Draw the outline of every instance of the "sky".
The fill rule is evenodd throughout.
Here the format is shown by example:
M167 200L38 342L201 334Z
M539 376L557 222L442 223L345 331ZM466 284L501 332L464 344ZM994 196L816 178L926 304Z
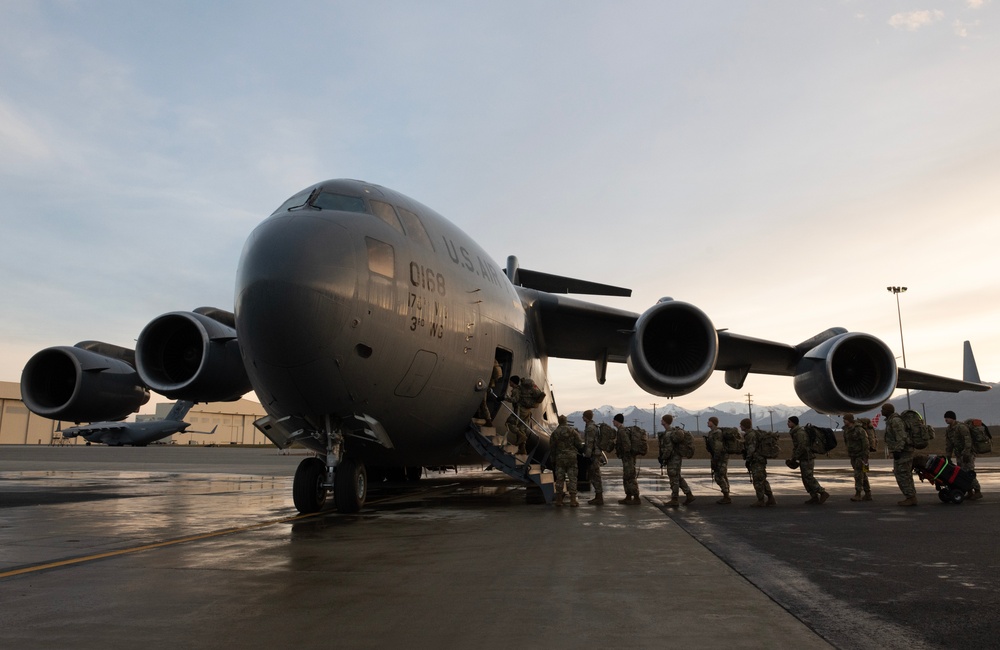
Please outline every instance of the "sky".
M522 267L629 287L633 297L594 300L640 313L665 295L700 306L719 329L795 344L833 325L871 333L901 356L900 319L908 368L961 377L962 341L971 340L983 380L1000 381L1000 119L1000 11L997 0L711 2L331 2L43 1L7 0L0 5L0 381L18 381L27 358L44 347L97 339L130 347L146 323L161 313L210 305L232 310L237 260L250 230L293 193L322 179L348 177L391 187L435 209L479 241L498 263L515 254ZM618 363L600 387L588 362L551 360L550 381L562 412L603 405L664 405L668 400L643 393ZM732 390L718 372L702 389L672 401L691 410L751 396L756 404L800 404L790 378L750 377L742 391ZM887 286L907 286L898 302Z

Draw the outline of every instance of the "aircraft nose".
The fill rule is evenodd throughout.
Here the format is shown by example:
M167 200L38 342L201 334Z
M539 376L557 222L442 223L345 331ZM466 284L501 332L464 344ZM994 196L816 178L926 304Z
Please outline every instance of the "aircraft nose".
M310 214L286 214L270 218L256 228L246 243L239 264L236 291L236 316L238 337L247 367L253 377L253 365L291 369L308 364L326 356L350 317L357 284L354 243L349 230L332 219Z

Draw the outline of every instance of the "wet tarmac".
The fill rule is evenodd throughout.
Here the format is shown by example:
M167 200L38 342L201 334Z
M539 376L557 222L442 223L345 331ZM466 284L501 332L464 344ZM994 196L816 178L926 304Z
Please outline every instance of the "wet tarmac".
M748 478L731 467L734 505L715 505L718 494L704 462L691 462L684 472L698 498L690 507L663 508L670 487L649 459L640 470L641 508L616 504L623 494L616 460L607 467L609 506L561 508L525 504L524 488L501 475L476 468L427 476L417 484L381 486L358 515L297 515L291 503L291 478L302 456L282 455L274 449L0 447L0 646L5 648L214 647L549 647L783 647L989 647L995 644L1000 562L994 544L1000 512L1000 464L980 458L980 479L987 497L979 502L945 506L924 483L918 508L897 508L898 493L887 463L873 463L873 503L851 503L852 480L842 461L820 463L819 478L833 495L824 506L806 506L799 477L781 464L771 473L778 508L747 508L754 499Z

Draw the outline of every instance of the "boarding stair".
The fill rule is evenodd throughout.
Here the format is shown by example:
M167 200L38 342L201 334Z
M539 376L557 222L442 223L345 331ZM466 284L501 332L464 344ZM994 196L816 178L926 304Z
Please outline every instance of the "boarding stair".
M476 451L495 468L518 480L538 488L546 504L552 503L554 492L554 477L551 471L545 470L544 466L547 455L547 446L540 443L538 436L530 436L536 442L527 454L517 454L518 446L507 443L505 434L498 433L495 427L485 425L485 420L473 419L466 432L466 439ZM540 459L536 459L536 454L544 454Z

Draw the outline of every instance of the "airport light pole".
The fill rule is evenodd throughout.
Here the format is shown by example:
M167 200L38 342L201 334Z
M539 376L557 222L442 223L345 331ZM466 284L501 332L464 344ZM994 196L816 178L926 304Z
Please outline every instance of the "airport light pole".
M899 299L899 294L907 291L907 287L893 286L889 286L886 290L895 295L897 304L897 315L899 324L901 343L903 366L905 370L906 366L905 345L903 337L903 332ZM909 389L906 389L907 401L907 409L911 408Z

